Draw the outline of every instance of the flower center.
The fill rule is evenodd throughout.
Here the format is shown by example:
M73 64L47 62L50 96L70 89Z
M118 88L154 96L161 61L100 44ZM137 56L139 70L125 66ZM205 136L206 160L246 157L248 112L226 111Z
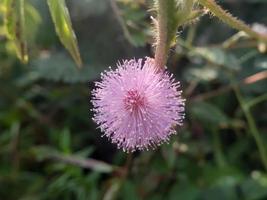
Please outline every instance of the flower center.
M139 110L143 105L144 107L145 99L144 95L140 94L137 90L133 89L131 90L129 90L126 94L124 98L124 103L125 109L130 111L131 112L135 112Z

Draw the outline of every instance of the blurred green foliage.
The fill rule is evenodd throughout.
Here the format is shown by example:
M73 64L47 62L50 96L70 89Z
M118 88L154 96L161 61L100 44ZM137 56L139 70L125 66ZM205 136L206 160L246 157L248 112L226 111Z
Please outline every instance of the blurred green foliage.
M152 41L150 27L150 13L146 11L151 8L152 2L143 0L118 0L115 8L106 0L84 0L66 1L72 21L73 28L76 32L84 67L78 70L71 58L64 50L55 32L49 9L45 1L30 0L26 2L25 29L28 38L29 64L23 64L17 60L14 45L5 35L2 1L0 1L0 157L0 200L71 199L87 200L103 199L200 200L262 200L267 199L267 178L265 158L267 146L267 90L267 58L266 53L258 51L258 42L247 38L241 38L229 46L224 45L235 32L209 16L204 16L200 21L183 28L176 47L171 50L168 66L170 71L175 74L176 79L181 81L186 99L186 119L183 127L178 130L178 135L172 137L170 142L155 150L130 154L121 152L105 138L101 138L101 134L91 119L90 91L93 87L93 81L99 79L100 73L109 66L114 67L117 61L127 58L149 56L153 56ZM224 1L222 6L249 23L257 22L267 24L267 2L264 0Z

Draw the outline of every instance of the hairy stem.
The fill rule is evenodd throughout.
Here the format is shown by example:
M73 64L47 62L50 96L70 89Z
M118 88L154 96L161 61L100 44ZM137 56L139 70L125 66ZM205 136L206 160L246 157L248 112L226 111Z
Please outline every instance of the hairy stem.
M166 63L168 51L167 40L168 40L167 35L167 12L164 12L168 9L167 8L165 0L158 0L158 4L157 15L158 15L157 20L157 39L156 44L155 59L155 63L157 68L160 69L164 68L164 67Z
M225 23L232 27L233 28L238 30L243 31L250 36L256 39L258 39L267 42L267 35L260 34L253 30L243 22L234 17L221 8L214 0L199 0L197 1L205 7L209 9L211 13L212 13Z

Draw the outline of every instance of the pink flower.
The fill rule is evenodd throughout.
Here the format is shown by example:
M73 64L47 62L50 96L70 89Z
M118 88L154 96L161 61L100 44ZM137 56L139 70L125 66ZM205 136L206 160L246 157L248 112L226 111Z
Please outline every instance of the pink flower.
M96 89L92 91L92 103L94 107L93 111L95 112L93 119L99 126L104 135L111 139L111 142L117 144L118 148L122 148L124 151L147 150L151 147L153 148L162 143L169 140L170 135L175 134L175 125L181 126L184 116L184 99L181 98L181 91L178 90L180 86L179 82L175 82L173 76L164 71L158 72L155 68L154 59L150 58L146 58L145 60L141 59L137 60L125 60L122 64L118 64L118 69L106 71L101 75L101 82L96 82Z

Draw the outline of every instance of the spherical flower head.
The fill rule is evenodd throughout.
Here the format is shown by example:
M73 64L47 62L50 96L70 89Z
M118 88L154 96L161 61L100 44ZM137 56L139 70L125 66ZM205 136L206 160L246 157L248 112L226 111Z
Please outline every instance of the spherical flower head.
M111 143L116 143L118 147L128 152L132 152L136 150L147 150L151 147L154 148L164 142L168 141L170 136L176 133L175 128L177 125L181 126L184 116L184 99L181 98L180 84L174 80L173 76L168 73L164 70L158 71L152 58L133 60L125 60L122 64L118 64L116 71L111 69L101 74L101 81L96 83L96 88L92 92L92 100L94 115L93 119L99 126L104 135L111 139Z

